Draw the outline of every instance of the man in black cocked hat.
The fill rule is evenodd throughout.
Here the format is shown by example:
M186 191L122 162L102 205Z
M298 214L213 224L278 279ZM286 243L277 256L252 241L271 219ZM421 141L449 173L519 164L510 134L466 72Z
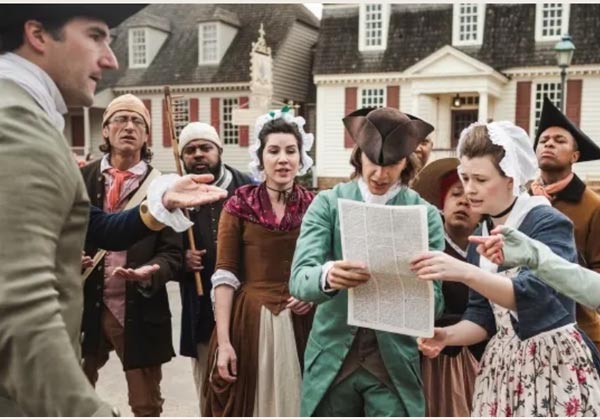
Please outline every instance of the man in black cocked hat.
M138 238L164 226L157 219L167 222L172 208L206 204L225 196L226 192L212 186L197 184L212 181L212 176L185 177L178 180L163 194L156 188L157 199L130 211L107 216L98 210L91 210L84 183L62 133L67 107L90 106L103 71L117 68L117 61L109 45L109 27L116 25L146 5L140 4L0 4L0 238L0 416L110 416L114 413L110 406L100 400L83 374L79 361L79 346L82 304L81 254L89 219L88 237L99 247L117 250L129 247ZM163 211L156 219L150 216L157 207Z
M576 244L581 266L600 272L600 201L600 197L589 188L584 183L572 170L573 163L600 160L600 147L553 105L549 99L545 97L534 147L542 176L532 184L532 192L537 195L544 195L551 201L552 205L568 217L574 223ZM576 317L579 325L600 349L600 316L595 311L578 304Z

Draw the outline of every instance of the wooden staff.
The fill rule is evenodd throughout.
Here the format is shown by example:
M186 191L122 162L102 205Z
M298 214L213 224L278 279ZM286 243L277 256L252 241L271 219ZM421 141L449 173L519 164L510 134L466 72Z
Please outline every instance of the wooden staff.
M164 94L166 117L168 128L171 138L171 142L177 173L181 176L183 176L183 168L180 160L178 138L176 134L172 108L172 100L169 86L164 86ZM197 292L199 296L203 296L203 286L200 272L196 271L194 274ZM196 247L194 235L192 227L190 227L187 232L190 250L195 251ZM187 208L183 209L185 216L189 219L190 217Z

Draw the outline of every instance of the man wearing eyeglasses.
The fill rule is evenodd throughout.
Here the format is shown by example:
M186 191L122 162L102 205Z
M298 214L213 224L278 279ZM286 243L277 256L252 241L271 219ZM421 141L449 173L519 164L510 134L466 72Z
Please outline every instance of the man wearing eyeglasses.
M110 351L114 350L122 363L128 387L129 404L135 416L161 416L163 401L160 386L162 376L161 364L170 361L174 355L171 330L171 316L165 284L181 269L182 259L181 238L172 229L166 228L147 237L125 251L108 253L86 280L84 287L84 309L82 325L83 338L82 343L83 369L91 384L95 386L99 370L108 360ZM132 197L143 184L153 169L150 164L152 153L148 145L151 120L149 113L142 101L134 95L127 94L115 98L108 106L103 116L102 131L104 142L99 149L105 153L102 158L86 166L81 170L92 205L111 213L122 211ZM124 277L120 268L132 268L136 274ZM99 249L88 245L85 253L92 257Z

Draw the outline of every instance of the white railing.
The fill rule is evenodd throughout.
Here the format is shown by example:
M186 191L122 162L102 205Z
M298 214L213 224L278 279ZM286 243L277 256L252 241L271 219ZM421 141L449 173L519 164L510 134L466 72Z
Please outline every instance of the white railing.
M431 161L436 160L441 158L452 157L457 157L457 153L456 148L434 148L432 151L431 155L429 160Z
M71 151L79 157L85 157L86 153L85 150L87 149L83 146L71 146Z

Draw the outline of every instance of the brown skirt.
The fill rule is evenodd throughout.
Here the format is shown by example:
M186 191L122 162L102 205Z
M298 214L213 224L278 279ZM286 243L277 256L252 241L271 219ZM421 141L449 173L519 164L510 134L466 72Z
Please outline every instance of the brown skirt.
M217 417L230 416L252 416L254 412L259 363L259 342L261 311L261 299L249 294L242 288L235 297L232 310L230 335L231 343L236 352L237 360L237 381L233 383L227 383L219 376L216 364L217 341L215 328L209 344L209 350L208 361L204 383L205 400L202 409L202 417L213 416ZM312 322L314 308L312 313L302 316L292 315L292 320L297 350L297 359L302 361L305 347Z
M426 404L426 416L435 417L465 417L471 415L472 399L478 367L478 363L467 347L463 347L458 356L452 357L442 354L432 359L422 358L422 374Z

